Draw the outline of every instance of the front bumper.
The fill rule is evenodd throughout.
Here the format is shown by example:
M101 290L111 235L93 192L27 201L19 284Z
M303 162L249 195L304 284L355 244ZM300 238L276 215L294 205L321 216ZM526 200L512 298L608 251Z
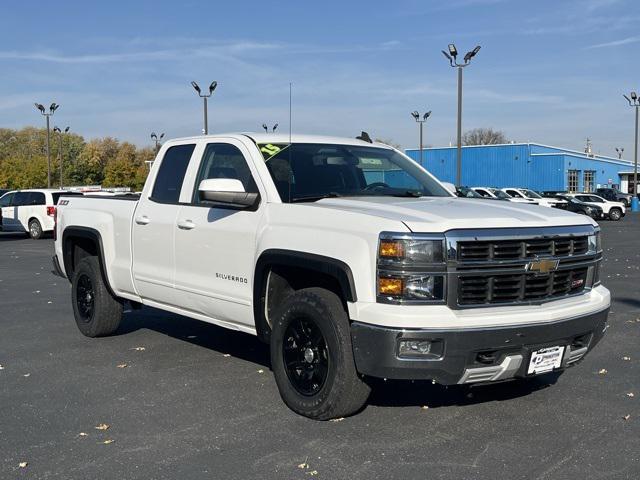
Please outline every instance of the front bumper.
M362 374L376 377L392 379L418 379L433 380L444 385L487 382L527 376L527 370L532 351L547 346L566 346L561 368L565 368L578 362L599 342L604 335L609 308L597 312L552 322L514 326L450 329L409 329L382 327L358 322L352 322L352 343L357 370ZM401 339L431 341L435 347L433 357L428 359L400 358L398 354L398 346Z

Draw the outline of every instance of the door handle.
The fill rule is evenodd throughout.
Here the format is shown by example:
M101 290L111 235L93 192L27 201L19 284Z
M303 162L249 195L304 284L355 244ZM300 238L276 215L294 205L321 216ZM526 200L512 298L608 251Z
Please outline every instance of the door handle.
M147 225L150 221L150 219L145 215L143 215L135 218L135 222L140 225Z
M190 220L182 220L177 223L178 228L184 230L190 230L194 228L195 228L195 224Z

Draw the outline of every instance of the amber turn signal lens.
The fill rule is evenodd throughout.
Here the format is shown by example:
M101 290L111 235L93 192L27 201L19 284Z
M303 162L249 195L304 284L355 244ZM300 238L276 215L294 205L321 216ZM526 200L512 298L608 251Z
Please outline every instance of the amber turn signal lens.
M403 280L398 278L378 278L378 291L380 295L390 295L397 296L402 295L403 291Z
M390 257L399 258L404 257L404 244L400 241L380 241L379 252L380 257Z

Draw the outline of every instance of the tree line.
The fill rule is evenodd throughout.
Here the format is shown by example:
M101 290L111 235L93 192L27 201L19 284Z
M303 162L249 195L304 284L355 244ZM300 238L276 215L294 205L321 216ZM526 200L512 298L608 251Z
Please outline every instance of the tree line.
M51 170L52 186L60 186L60 167L59 158L62 153L64 186L99 185L106 187L128 187L135 191L141 190L148 172L148 166L145 162L154 160L156 150L152 147L139 148L128 142L121 142L111 136L86 141L83 136L73 133L62 134L62 149L59 134L52 131L50 148L51 154ZM0 188L16 189L31 188L42 188L47 186L47 178L46 129L30 127L26 127L19 130L0 128Z

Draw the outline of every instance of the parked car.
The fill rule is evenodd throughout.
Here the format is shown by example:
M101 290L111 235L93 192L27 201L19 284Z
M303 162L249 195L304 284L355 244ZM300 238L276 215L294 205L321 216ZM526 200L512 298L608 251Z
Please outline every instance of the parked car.
M500 189L515 198L530 199L536 201L539 205L549 207L559 207L565 200L547 198L543 197L536 192L530 189L509 187Z
M496 188L484 187L472 187L472 191L473 190L480 195L485 198L504 200L516 203L524 203L532 205L538 205L538 202L530 198L526 198L514 197L505 192L501 190Z
M27 232L32 239L40 239L44 234L53 230L56 207L61 195L82 195L77 193L54 189L31 189L10 191L0 197L0 208L2 212L2 230L8 232Z
M603 210L600 206L585 203L577 199L573 196L567 194L565 195L559 195L556 197L565 201L566 210L570 212L586 215L596 220L601 219L605 217Z
M620 202L624 204L624 206L628 208L631 204L631 201L634 195L621 192L616 189L612 188L598 188L595 193L601 197L607 200L615 202Z
M54 269L71 281L70 298L77 327L87 337L111 335L119 328L125 304L150 306L255 335L270 345L271 367L282 399L293 411L320 421L347 416L361 409L370 394L370 377L397 379L429 379L444 385L496 382L560 371L579 362L604 337L611 294L599 281L602 253L599 226L591 219L559 210L456 197L418 163L388 145L343 138L262 133L202 136L168 141L159 150L140 197L68 197L59 201L55 239Z
M590 205L602 208L605 217L615 221L620 220L626 213L626 206L621 202L615 202L607 200L597 195L589 193L583 194L570 194L575 198L580 201Z

